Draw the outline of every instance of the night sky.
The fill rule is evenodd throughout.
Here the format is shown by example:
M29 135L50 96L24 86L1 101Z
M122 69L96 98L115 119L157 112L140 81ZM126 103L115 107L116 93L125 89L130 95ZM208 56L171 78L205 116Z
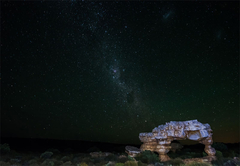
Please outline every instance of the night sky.
M1 2L1 133L2 137L46 138L55 139L96 141L101 142L139 144L139 132L151 132L154 127L170 121L181 121L197 119L200 123L209 123L213 131L213 139L217 142L239 142L239 2L142 2L98 2L78 1Z

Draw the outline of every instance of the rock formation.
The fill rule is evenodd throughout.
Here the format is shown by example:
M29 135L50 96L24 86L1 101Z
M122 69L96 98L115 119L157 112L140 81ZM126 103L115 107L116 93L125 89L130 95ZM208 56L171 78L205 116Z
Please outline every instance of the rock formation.
M141 153L141 150L135 147L131 146L127 146L125 147L125 151L129 156L134 157L136 157L137 154Z
M212 136L212 132L211 128L209 124L203 124L199 122L196 120L190 120L188 121L169 121L171 122L164 124L166 125L160 125L152 130L152 132L146 133L140 133L139 135L139 139L144 143L140 146L141 151L148 150L157 152L161 161L166 161L170 159L168 155L167 154L171 148L171 141L176 140L183 140L187 139L197 141L205 145L205 151L208 155L209 160L211 160L216 159L215 154L216 153L215 149L211 147L212 142L213 144Z

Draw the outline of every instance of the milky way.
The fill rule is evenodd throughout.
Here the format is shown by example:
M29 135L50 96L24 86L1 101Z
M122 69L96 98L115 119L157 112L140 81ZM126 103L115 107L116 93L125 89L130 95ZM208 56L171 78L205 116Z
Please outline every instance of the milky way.
M1 83L2 87L1 124L2 136L85 140L124 143L139 143L138 134L142 132L149 132L155 127L170 121L183 121L195 119L202 123L209 123L214 132L213 141L234 142L239 139L239 39L239 15L238 2L123 2L47 1L30 2L21 1L17 2L1 2L1 46L2 64Z

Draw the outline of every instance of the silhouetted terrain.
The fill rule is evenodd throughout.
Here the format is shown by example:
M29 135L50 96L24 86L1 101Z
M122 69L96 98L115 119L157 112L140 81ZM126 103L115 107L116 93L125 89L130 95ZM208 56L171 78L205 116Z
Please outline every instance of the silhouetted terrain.
M0 150L1 154L0 163L1 166L38 166L38 165L45 166L51 165L52 166L67 166L101 166L105 165L109 166L142 165L152 164L165 166L170 165L185 165L185 159L200 158L206 156L204 149L204 145L200 144L183 145L183 148L179 149L174 153L173 151L167 152L171 160L164 162L160 162L156 152L144 151L134 159L125 152L125 147L130 144L119 144L96 142L73 140L62 140L42 139L20 138L1 138L1 143ZM215 143L212 145L216 150L216 156L218 160L212 162L211 165L226 165L232 166L239 164L239 143L231 144ZM129 145L140 148L140 143L135 145ZM204 165L210 165L209 163L202 163ZM175 143L180 143L177 141L172 141ZM96 155L94 157L92 152Z

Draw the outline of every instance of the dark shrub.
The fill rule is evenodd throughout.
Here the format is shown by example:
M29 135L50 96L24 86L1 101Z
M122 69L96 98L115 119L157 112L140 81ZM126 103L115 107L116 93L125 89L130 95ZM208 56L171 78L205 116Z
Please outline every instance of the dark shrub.
M50 159L52 157L53 153L49 151L47 151L43 153L40 155L40 158L45 159Z
M4 143L5 144L0 144L0 154L3 155L9 153L10 153L10 148L8 144Z
M156 162L154 166L164 166L164 163L161 163L157 162L157 164Z
M181 151L186 152L191 152L191 149L189 148L185 148Z
M155 164L153 163L159 162L159 157L154 153L148 150L146 150L137 155L136 160L140 161L144 163L151 164Z
M113 154L109 155L105 157L105 161L117 161L118 159L118 157Z
M217 150L216 149L216 154L215 155L217 158L217 160L222 160L223 158L222 152Z
M190 166L212 166L209 164L204 162L202 163L197 162L193 162L187 165Z
M138 161L138 166L147 166L147 164L143 163L140 161Z
M190 152L185 153L189 156L192 156L189 158L195 158L202 157L202 154L201 153L191 152Z
M180 158L177 158L167 161L167 164L170 165L175 166L179 166L184 164L183 160Z
M215 148L215 150L224 151L228 150L227 146L223 143L218 142L214 142L212 145L213 148Z
M93 152L99 152L100 150L100 149L96 147L92 147L87 150L88 153Z
M104 166L115 166L115 163L110 161Z
M202 152L202 156L204 157L209 155L204 152Z
M118 163L124 163L129 160L128 159L127 157L119 157L118 159Z
M105 159L102 157L97 158L91 159L94 164L102 162L105 162Z
M88 164L94 162L94 159L93 159L89 157L85 157L80 161Z
M109 162L102 160L104 161L97 162L99 163L94 163L95 166L102 166L107 164Z
M136 160L132 157L128 155L128 160L130 161L134 161Z
M71 160L69 156L63 156L60 160L64 162L66 162Z
M127 163L126 161L124 165L127 166L138 166L138 163L135 161L127 161Z
M168 153L166 154L171 158L176 158L180 156L179 152L174 153L171 151Z
M116 163L115 166L124 166L124 163Z
M221 160L214 160L213 162L212 160L212 165L221 166L223 166L223 161Z

